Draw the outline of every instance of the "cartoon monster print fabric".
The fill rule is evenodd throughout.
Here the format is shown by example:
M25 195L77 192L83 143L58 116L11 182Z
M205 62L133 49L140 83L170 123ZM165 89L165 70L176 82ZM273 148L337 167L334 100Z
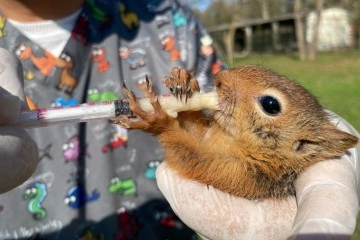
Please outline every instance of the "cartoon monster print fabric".
M0 239L25 239L36 236L41 239L190 239L193 234L173 213L157 188L155 181L156 168L162 160L162 152L157 143L155 138L139 131L128 132L118 126L112 125L103 120L81 124L69 124L28 130L38 144L40 155L38 168L32 177L20 187L0 196L1 209L0 214ZM157 83L156 90L160 93L168 93L161 83L162 76L169 75L173 66L185 67L191 70L200 81L203 89L211 85L209 78L212 69L218 69L221 64L211 46L211 38L196 20L189 9L177 1L155 0L120 1L86 0L72 31L71 36L62 53L57 57L30 40L7 21L6 16L0 15L0 46L9 49L16 54L23 64L25 87L29 107L60 107L76 105L85 102L97 102L113 100L123 97L121 88L124 83L139 96L144 93L146 73Z

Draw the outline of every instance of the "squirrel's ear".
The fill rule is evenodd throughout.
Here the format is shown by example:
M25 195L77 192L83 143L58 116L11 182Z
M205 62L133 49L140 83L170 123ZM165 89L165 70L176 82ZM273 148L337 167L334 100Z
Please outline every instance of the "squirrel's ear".
M348 133L342 131L338 129L334 126L329 124L325 126L309 136L305 136L304 138L299 140L295 142L293 146L293 150L301 157L306 159L318 161L328 159L339 157L345 153L349 149L355 146L358 142L358 138Z

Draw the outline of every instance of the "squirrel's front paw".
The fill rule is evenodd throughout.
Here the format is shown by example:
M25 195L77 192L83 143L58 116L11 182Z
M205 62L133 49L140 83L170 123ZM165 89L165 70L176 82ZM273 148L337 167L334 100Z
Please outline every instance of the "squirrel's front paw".
M151 80L146 77L146 82L149 99L152 106L154 110L152 113L144 111L141 107L134 93L125 86L123 88L125 97L129 100L129 107L136 117L131 117L123 115L109 121L111 123L118 124L124 128L129 129L141 129L147 132L155 134L160 134L166 127L170 126L170 122L174 121L162 108L158 100L158 98L154 89L152 80Z
M194 92L199 92L200 88L198 83L197 81L191 74L187 69L174 67L171 72L172 76L167 76L163 78L163 82L169 89L173 94L175 96L181 99L179 100L185 99L185 103L189 97L191 97Z

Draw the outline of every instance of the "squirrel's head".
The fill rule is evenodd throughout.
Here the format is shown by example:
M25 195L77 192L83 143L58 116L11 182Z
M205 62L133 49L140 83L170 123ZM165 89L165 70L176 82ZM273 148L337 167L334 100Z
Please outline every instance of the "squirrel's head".
M340 130L330 121L329 116L317 99L304 88L298 84L284 77L258 66L247 66L219 72L214 79L219 99L220 109L214 116L220 127L238 143L240 147L245 147L249 152L249 156L255 160L266 160L275 158L285 162L280 163L292 165L295 161L301 164L308 161L312 162L339 157L348 149L356 145L358 139L354 136Z

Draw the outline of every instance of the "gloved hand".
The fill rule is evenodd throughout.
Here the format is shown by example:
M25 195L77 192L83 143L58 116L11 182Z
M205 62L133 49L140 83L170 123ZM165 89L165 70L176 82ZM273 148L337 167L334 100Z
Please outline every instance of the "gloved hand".
M182 221L199 234L203 239L222 240L259 239L264 240L269 239L273 240L282 239L349 239L356 226L356 221L359 209L359 189L358 191L360 144L339 159L324 161L313 165L299 176L296 182L296 196L281 200L272 199L262 200L249 200L230 195L214 188L194 181L183 179L167 166L166 162L161 164L157 170L157 182L160 189L170 204L172 208ZM343 130L359 136L355 130L343 120L338 118L333 121Z
M23 85L21 83L23 80L23 71L19 60L7 50L0 48L0 193L3 193L12 189L21 184L31 176L35 169L38 161L38 149L36 144L31 137L27 134L25 130L19 127L7 126L7 125L15 122L17 118L19 111L28 108L24 101Z

